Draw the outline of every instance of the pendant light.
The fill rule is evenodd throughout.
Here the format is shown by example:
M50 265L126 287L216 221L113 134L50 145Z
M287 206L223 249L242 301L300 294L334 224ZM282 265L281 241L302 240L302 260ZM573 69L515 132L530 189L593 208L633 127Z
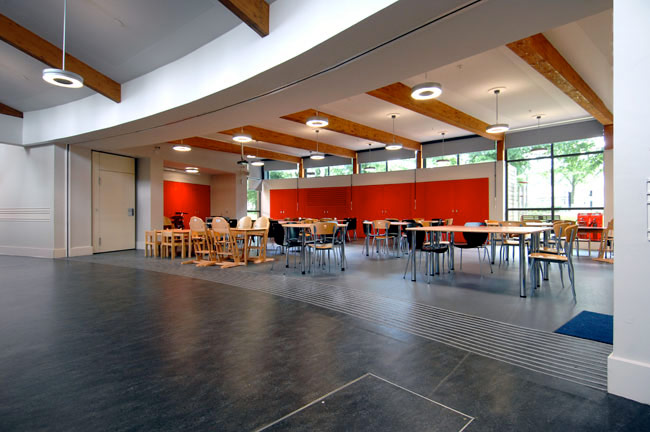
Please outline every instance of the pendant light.
M243 127L242 127L240 132L239 133L235 133L232 138L234 142L243 143L248 143L252 141L252 136L249 134L243 132Z
M247 168L248 166L248 160L247 162L244 158L243 143L240 143L240 160L236 163L242 167Z
M427 75L425 72L425 82L416 85L411 88L411 97L416 100L428 100L436 98L441 95L442 91L441 83L427 81Z
M529 151L528 157L533 158L542 157L547 155L547 149L543 147L539 147L533 149ZM537 130L536 128L538 138L539 138L540 122L542 115L540 114L536 116L537 122Z
M504 123L499 123L498 101L498 97L500 93L501 89L495 89L494 92L496 99L496 123L488 126L486 129L486 132L491 133L501 133L505 132L509 130L509 125Z
M448 159L438 159L436 162L436 167L443 167L450 166L452 162ZM446 132L441 132L442 138L442 151L444 157L445 143L445 136Z
M199 172L199 168L195 167L186 167L185 170L186 173L194 174L198 174Z
M83 77L73 72L65 70L65 59L66 37L66 26L67 4L67 0L64 0L63 29L62 61L62 69L52 68L47 68L42 71L42 79L51 84L62 87L71 88L79 88L83 87Z
M365 167L364 172L371 173L377 172L376 171L376 167L372 165ZM371 153L371 149L372 143L368 143L369 147L369 154Z
M318 143L319 145L318 139L319 129L317 129L315 130L316 136L316 152L310 154L310 159L315 160L322 160L325 158L324 154L318 152Z
M395 119L400 115L396 113L389 114L389 115L392 119L392 143L385 146L386 150L392 150L390 151L398 150L402 149L403 145L400 143L395 141Z
M181 139L181 143L180 144L176 144L172 146L172 149L176 151L183 152L187 152L191 151L191 147L183 143L183 139Z
M256 160L252 162L251 163L252 166L258 166L256 167L264 166L264 161L260 160L259 157L259 149L257 148L256 147L255 152L256 154L252 157L256 159ZM251 157L249 154L247 157Z
M306 121L306 125L316 128L324 127L328 126L329 122L328 117L320 116L317 110L315 116L310 116Z

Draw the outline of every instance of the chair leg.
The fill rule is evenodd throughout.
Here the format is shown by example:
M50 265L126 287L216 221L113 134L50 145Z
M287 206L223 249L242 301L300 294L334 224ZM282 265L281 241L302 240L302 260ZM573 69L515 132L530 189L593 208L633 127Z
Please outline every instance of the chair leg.
M562 287L563 289L565 288L563 276L563 265L560 261L558 264L559 268L561 283L562 283Z

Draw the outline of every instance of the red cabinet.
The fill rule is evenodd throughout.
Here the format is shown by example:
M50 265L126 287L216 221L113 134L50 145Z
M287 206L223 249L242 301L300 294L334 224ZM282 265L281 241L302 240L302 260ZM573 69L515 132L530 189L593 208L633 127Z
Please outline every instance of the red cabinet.
M299 190L300 216L310 218L334 218L341 219L350 216L350 187L334 187L330 188L307 188Z
M352 216L357 217L357 231L358 235L363 235L363 220L373 220L389 218L406 219L412 217L413 209L413 193L414 187L412 183L404 184L373 185L367 186L354 186L352 194Z
M298 216L297 201L298 194L296 189L279 189L270 191L270 214L272 219L278 219L293 218Z

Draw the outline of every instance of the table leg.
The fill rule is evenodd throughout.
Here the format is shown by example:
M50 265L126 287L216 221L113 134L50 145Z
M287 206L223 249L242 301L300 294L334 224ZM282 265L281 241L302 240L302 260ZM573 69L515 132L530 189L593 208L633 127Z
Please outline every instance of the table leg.
M305 228L301 228L301 271L303 275L306 273L305 268L305 263L306 255L305 257L306 241L305 237L306 235L306 230Z
M519 271L520 275L520 297L526 297L526 284L525 280L526 276L526 266L527 262L526 258L525 241L525 235L519 235L519 249L520 255L519 259L520 265Z
M454 232L451 232L449 236L449 247L450 251L449 256L449 262L450 270L455 270L454 266L455 264L454 242Z
M416 242L416 231L414 230L411 232L412 238L410 253L410 258L412 259L411 266L411 279L414 283L416 280L416 254L415 256L416 248L415 250Z
M342 239L341 244L341 271L345 271L345 243L347 232L347 228L343 228L343 231L341 239Z
M491 264L495 265L496 241L495 243L496 235L495 233L490 233L491 257Z

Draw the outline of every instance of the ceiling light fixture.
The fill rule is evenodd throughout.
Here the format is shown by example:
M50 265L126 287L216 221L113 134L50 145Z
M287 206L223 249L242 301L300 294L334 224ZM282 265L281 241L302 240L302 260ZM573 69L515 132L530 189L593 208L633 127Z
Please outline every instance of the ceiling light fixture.
M546 148L544 147L536 147L538 148L531 149L528 154L529 159L530 158L534 158L547 156L548 153ZM536 116L537 122L537 126L536 133L539 139L540 120L542 116L542 114L540 114Z
M63 29L62 61L62 69L52 68L47 68L42 71L42 79L51 84L62 87L71 88L79 88L83 87L83 77L73 72L65 70L65 59L66 37L66 26L67 4L67 0L64 0Z
M496 120L495 124L489 125L486 129L486 133L501 133L505 132L509 130L509 125L504 123L499 123L499 119L498 114L499 116L498 105L498 97L502 89L494 89L494 93L496 98Z
M438 159L436 162L436 167L443 167L450 166L452 162L448 159ZM444 150L445 136L446 132L442 131L444 132L441 132L442 138L442 152L444 156Z
M264 161L260 160L256 160L251 163L252 166L264 166Z
M259 160L252 161L251 164L253 166L258 166L256 167L264 166L264 161L260 160L257 158L259 158L259 149L257 148L255 148L255 155L247 155L248 158L254 158Z
M243 143L248 143L252 141L253 140L251 135L243 132L243 127L242 127L240 132L239 133L235 133L232 138L234 142Z
M328 126L329 122L328 117L320 116L317 110L315 116L310 116L306 121L306 125L316 128L324 127Z
M172 147L173 150L181 152L187 152L191 151L191 147L183 143L183 139L182 138L180 144L174 144Z
M416 100L428 100L436 98L442 94L442 88L440 83L432 82L423 82L412 87L411 97Z
M395 119L400 115L396 113L393 113L388 116L392 118L392 143L385 146L386 150L391 150L391 151L403 149L403 145L400 143L395 141Z
M199 168L195 167L186 167L185 170L186 173L197 174L199 173Z
M376 167L372 165L368 166L366 166L364 170L366 172L372 173L376 172ZM369 154L371 153L371 149L372 143L368 143L369 147Z
M244 158L244 149L243 142L240 142L240 160L236 163L242 167L247 168L248 166L248 160L247 162Z
M310 159L315 160L323 160L325 157L325 155L321 153L319 153L318 148L318 143L319 145L318 139L319 129L317 129L315 130L316 136L316 152L311 154L310 155Z

